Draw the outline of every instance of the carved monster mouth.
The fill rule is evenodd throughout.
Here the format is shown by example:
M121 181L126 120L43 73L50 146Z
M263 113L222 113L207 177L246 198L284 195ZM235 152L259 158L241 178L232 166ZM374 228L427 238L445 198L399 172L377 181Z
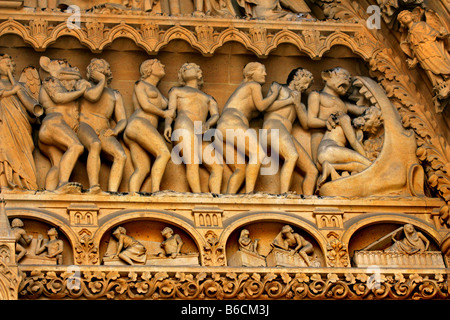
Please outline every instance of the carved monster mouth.
M60 71L58 75L58 78L61 80L77 80L81 79L81 75L79 71Z

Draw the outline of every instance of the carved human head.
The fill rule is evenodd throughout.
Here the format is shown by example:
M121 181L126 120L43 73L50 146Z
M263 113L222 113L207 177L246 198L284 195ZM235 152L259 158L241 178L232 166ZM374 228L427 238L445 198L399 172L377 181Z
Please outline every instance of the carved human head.
M246 229L243 229L240 234L240 238L247 237L249 237L247 236L251 233Z
M249 62L244 68L243 70L244 82L253 81L260 83L261 84L265 83L266 70L264 65L258 62Z
M293 232L293 230L291 226L290 225L286 225L282 227L281 232L282 233L284 234Z
M161 78L165 75L164 66L158 59L148 59L141 63L140 67L140 71L141 79L144 79L150 77L151 75L155 75L157 77Z
M203 77L201 67L194 63L184 63L180 68L178 74L178 80L180 84L180 85L184 86L187 82L185 81L188 77L192 76L196 77L198 82L197 83L200 88L203 84ZM190 72L194 73L191 75L187 74Z
M125 235L126 233L126 229L123 227L119 226L113 233L113 235L117 236L121 234Z
M15 63L11 56L10 56L7 54L0 54L0 75L8 75L8 70L10 70L12 74L15 72Z
M377 106L372 106L367 108L364 114L352 120L352 123L355 128L361 128L364 132L368 132L374 134L376 133L383 123L381 110Z
M339 95L344 95L349 89L351 85L352 79L351 74L345 69L341 67L338 67L326 70L321 73L322 78L328 88L334 91Z
M92 75L94 71L96 71L101 73L105 75L107 83L110 84L113 78L109 63L105 60L103 59L93 58L90 63L87 67L87 76L88 80L92 80L97 81Z
M169 227L165 227L161 232L161 234L165 237L169 237L173 234L173 230Z
M407 10L403 10L398 14L397 19L400 23L401 25L406 26L411 22L412 22L413 18L413 14L411 12Z
M411 224L405 224L404 227L404 232L408 234L414 233L415 231L415 229L413 225Z
M289 75L288 76L286 83L293 90L297 90L295 91L303 92L309 88L313 82L313 74L309 71L300 67L291 71Z
M22 220L18 218L16 218L12 220L11 225L14 228L20 228L24 226L24 224Z
M58 233L56 229L54 228L52 228L48 230L47 235L50 237L57 237L58 235Z

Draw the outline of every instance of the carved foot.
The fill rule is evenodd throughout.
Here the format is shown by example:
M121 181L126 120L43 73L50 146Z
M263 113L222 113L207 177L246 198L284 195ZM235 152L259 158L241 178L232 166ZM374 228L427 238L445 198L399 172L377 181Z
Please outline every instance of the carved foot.
M55 191L56 193L63 194L76 194L81 193L82 187L83 186L79 183L75 182L66 182L59 186L58 187Z
M102 193L102 191L99 184L95 184L97 185L94 185L89 188L87 193L92 194L98 194Z

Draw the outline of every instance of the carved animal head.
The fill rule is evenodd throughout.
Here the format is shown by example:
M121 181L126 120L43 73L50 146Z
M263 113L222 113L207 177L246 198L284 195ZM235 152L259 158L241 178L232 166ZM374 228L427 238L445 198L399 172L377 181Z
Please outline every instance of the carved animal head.
M79 70L77 67L73 67L69 64L67 60L63 59L55 59L53 60L43 55L40 59L40 66L43 71L49 75L56 78L60 80L77 80L81 79L81 75Z
M350 87L351 86L352 78L349 72L345 68L337 67L332 69L326 70L321 73L322 78L328 87L334 91L341 96L346 94Z

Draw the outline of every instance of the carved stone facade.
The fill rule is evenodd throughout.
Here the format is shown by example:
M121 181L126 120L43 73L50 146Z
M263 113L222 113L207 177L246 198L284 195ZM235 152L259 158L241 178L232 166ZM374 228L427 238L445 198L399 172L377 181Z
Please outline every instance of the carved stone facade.
M445 1L372 1L380 16L372 16L369 8L350 0L282 1L117 1L105 4L98 1L28 1L0 1L0 181L2 201L0 216L0 299L354 299L449 299L448 274L450 259L450 137L448 17Z

